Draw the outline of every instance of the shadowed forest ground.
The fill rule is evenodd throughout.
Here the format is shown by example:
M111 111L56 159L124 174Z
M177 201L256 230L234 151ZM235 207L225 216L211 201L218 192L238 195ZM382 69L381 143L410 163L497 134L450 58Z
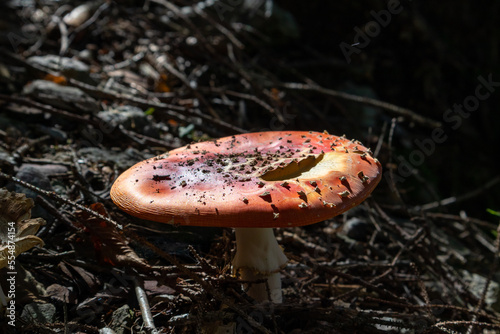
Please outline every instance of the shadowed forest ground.
M205 1L96 1L92 2L11 0L0 3L0 256L1 290L2 332L26 333L393 333L500 333L500 292L499 249L500 173L497 165L500 140L499 2L444 1L426 4L416 1ZM109 198L109 189L118 175L137 162L192 142L247 132L268 130L313 130L358 139L373 152L383 166L383 179L365 203L342 215L311 226L276 230L276 235L290 261L282 271L284 304L254 304L231 275L230 262L235 250L232 229L180 227L144 221L121 212ZM9 238L17 244L15 262L9 263Z

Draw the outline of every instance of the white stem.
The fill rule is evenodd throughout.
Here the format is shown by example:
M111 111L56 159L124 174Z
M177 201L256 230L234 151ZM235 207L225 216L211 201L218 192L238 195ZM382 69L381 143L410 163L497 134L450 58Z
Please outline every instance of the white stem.
M253 281L261 279L266 279L267 283L249 284L243 285L247 289L247 294L259 302L269 300L275 303L282 303L280 269L287 263L287 259L277 242L272 228L235 228L237 250L233 262L233 274L239 276L242 280L249 281Z

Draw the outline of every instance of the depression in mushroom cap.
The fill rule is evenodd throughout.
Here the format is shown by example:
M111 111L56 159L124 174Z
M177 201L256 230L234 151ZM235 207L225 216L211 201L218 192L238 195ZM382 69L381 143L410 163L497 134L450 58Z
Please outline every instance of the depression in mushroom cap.
M290 131L286 132L262 132L237 135L188 145L136 164L120 176L113 185L111 192L112 199L123 210L137 217L161 222L184 225L208 226L247 227L282 227L312 224L339 214L362 202L371 192L381 179L381 165L360 142L319 132Z

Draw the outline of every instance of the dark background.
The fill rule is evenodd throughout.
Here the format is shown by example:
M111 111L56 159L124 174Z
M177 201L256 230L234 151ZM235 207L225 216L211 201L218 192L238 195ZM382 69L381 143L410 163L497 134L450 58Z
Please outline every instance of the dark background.
M382 27L378 35L372 38L359 54L352 53L349 65L344 60L344 56L339 46L342 42L353 44L356 34L354 27L362 28L374 18L370 12L387 10L388 1L337 2L305 1L276 1L279 5L288 10L296 20L300 34L296 49L286 49L292 56L306 46L318 52L321 56L317 63L309 66L302 64L301 69L325 87L347 89L361 95L367 91L379 99L407 108L430 119L442 122L447 139L442 143L436 143L435 152L425 157L425 162L417 168L420 178L411 177L399 185L410 205L417 205L454 196L460 197L480 188L499 175L499 169L495 166L499 149L500 139L498 106L500 101L499 87L485 100L481 101L478 109L460 123L444 122L443 114L455 104L462 104L466 96L473 95L479 82L477 78L491 76L493 82L500 82L499 60L500 28L497 18L500 13L499 3L492 1L477 3L470 1L437 2L401 1L397 7L400 13L392 15L386 27ZM393 157L404 157L407 161L412 151L416 149L415 140L424 141L431 138L432 128L419 126L405 120L397 125L393 142ZM500 190L497 185L477 195L443 209L454 211L465 210L468 214L486 218L486 208L498 207ZM387 115L379 115L372 126L379 130ZM352 130L340 124L335 124L340 132ZM365 125L359 118L355 117L359 124ZM436 193L431 194L427 185Z

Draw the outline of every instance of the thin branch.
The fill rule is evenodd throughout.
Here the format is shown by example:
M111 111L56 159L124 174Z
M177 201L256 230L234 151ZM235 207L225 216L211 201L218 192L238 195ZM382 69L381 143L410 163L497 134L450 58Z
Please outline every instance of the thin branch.
M151 311L149 304L148 299L143 287L143 281L137 277L135 275L133 279L134 284L134 288L143 319L144 325L149 333L156 334L160 332L156 329Z
M109 218L102 215L95 211L75 202L65 198L52 191L47 191L33 185L27 182L21 180L13 176L4 173L0 171L0 178L13 182L23 187L31 190L39 194L50 198L60 203L63 203L69 205L85 212L91 215L107 222L116 226L119 230L123 230L123 226L114 221Z
M445 206L464 201L477 196L483 193L494 186L500 183L500 176L496 176L481 186L467 193L457 197L453 196L442 200L433 202L414 208L415 210L420 211L420 210L425 211L433 209L439 207Z
M359 103L381 108L399 116L402 116L422 125L431 128L441 127L441 123L437 121L424 117L410 110L393 104L370 98L346 93L330 89L324 88L315 84L314 85L299 83L295 83L290 82L281 84L284 88L296 90L315 91L324 94Z

